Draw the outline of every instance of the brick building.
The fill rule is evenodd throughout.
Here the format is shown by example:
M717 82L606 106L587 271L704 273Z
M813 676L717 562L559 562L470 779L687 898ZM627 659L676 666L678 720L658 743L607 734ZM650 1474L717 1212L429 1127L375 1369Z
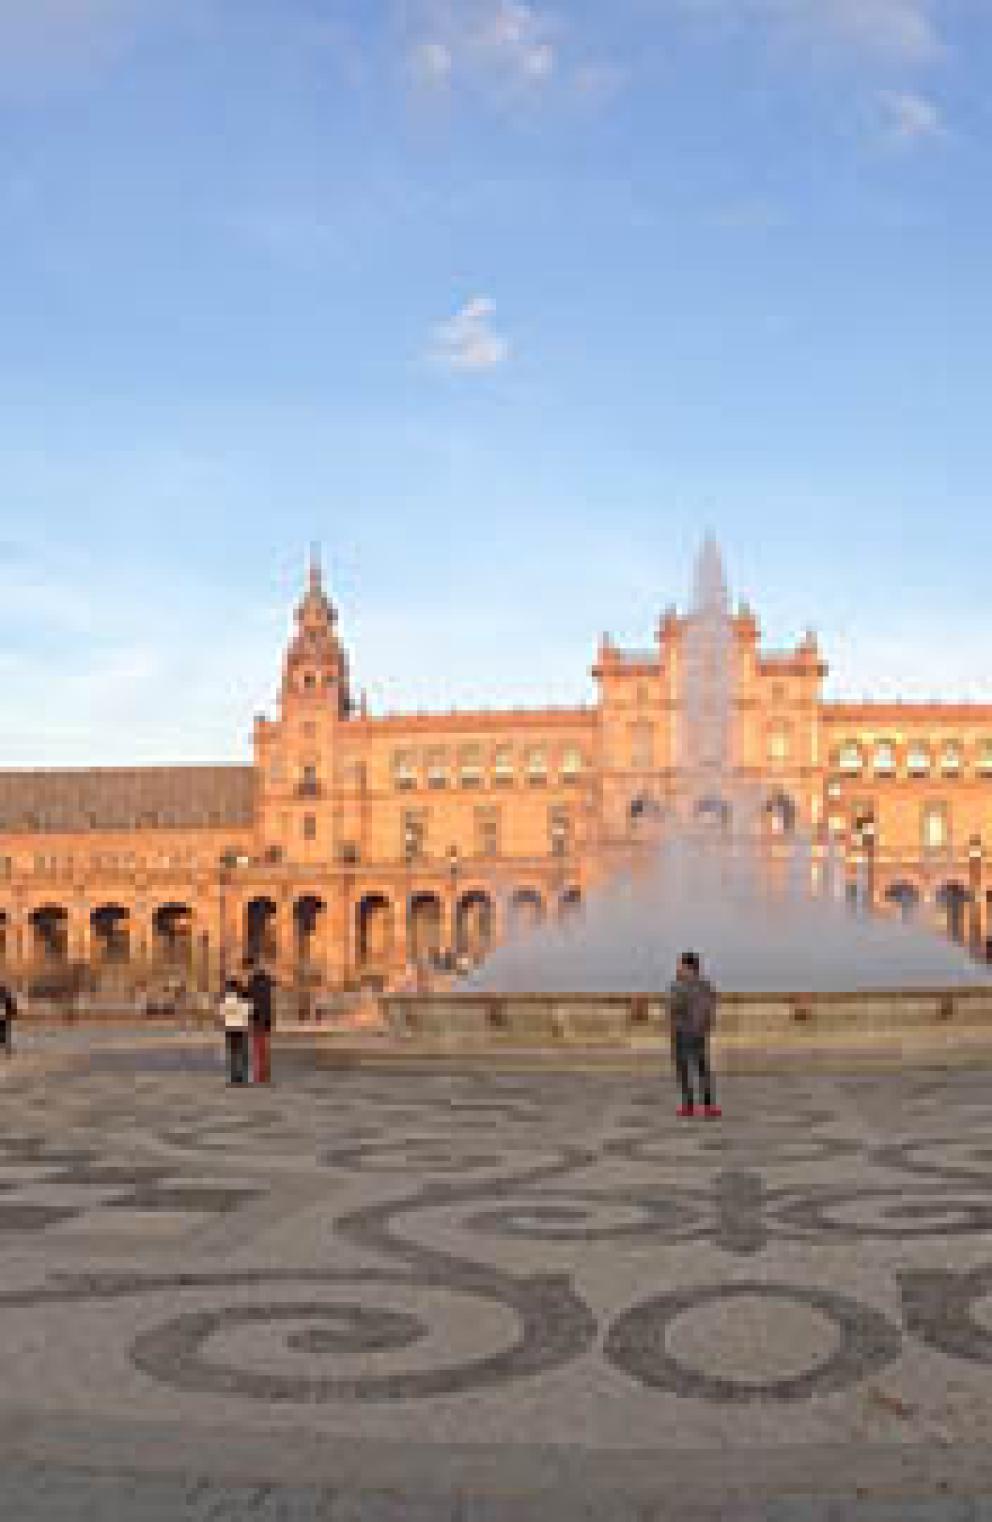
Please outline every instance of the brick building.
M372 715L354 701L336 615L314 563L286 655L276 717L256 719L251 766L0 772L0 960L15 978L70 967L122 982L173 976L206 988L247 948L272 957L282 977L337 987L388 981L403 965L451 949L480 956L514 923L575 912L590 887L652 844L687 792L678 736L683 707L680 664L686 620L672 610L661 619L651 648L628 652L602 639L593 668L596 700L584 708ZM826 667L811 633L787 653L763 650L755 616L743 605L732 617L731 757L737 780L761 792L770 836L803 829L820 852L830 838L882 912L926 916L978 951L986 934L985 852L992 844L992 705L828 702L821 696Z

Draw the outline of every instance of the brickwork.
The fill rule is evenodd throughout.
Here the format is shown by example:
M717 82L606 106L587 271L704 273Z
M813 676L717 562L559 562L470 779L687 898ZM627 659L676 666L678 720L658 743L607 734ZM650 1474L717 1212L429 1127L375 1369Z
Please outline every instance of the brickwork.
M337 618L315 563L298 610L275 715L256 718L252 766L0 772L0 959L16 978L71 965L153 981L166 975L206 987L248 946L266 952L281 973L309 985L388 984L411 962L449 951L477 957L517 919L556 915L658 838L684 807L689 788L682 766L682 649L687 621L672 609L660 620L651 649L625 652L603 636L593 667L595 702L571 708L371 716L354 696ZM992 705L831 703L821 696L826 667L811 633L785 653L763 650L757 619L744 605L733 616L732 762L739 782L760 792L770 832L803 829L821 854L830 843L883 911L922 915L978 949L984 946L988 903L984 857L992 832Z

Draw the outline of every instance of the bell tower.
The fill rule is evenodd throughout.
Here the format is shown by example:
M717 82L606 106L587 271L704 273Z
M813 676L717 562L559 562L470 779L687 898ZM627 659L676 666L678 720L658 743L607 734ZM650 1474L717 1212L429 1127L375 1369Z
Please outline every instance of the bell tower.
M281 712L294 705L324 709L331 708L339 718L346 718L352 710L347 657L337 633L337 611L325 593L318 548L313 545L310 556L305 593L295 612L296 629L285 655L280 701Z

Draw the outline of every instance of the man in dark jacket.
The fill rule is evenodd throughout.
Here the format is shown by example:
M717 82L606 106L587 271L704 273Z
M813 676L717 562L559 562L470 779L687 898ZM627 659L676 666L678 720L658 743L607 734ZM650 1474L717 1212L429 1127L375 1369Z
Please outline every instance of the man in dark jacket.
M698 1071L704 1114L707 1118L718 1118L721 1112L714 1102L708 1050L708 1039L714 1023L716 1009L716 994L712 984L701 974L700 959L695 952L687 951L680 957L675 979L669 989L669 1005L674 1059L684 1101L677 1114L683 1119L696 1114L691 1070L694 1066Z
M271 1075L270 1058L274 981L263 966L255 963L253 959L245 958L244 969L246 975L245 992L252 1005L252 1040L253 1078L255 1083L269 1083Z
M12 1051L12 1031L13 1023L17 1010L16 1000L12 991L5 983L0 982L0 1047L9 1058Z

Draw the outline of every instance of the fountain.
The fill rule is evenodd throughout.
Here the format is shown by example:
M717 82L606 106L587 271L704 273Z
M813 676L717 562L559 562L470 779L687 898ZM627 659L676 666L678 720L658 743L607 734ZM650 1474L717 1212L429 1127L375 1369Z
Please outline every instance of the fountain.
M743 780L732 765L733 633L724 569L716 542L708 536L697 558L690 611L681 645L681 690L675 750L682 786L652 856L589 895L582 913L511 938L451 994L433 994L419 1001L386 1000L387 1013L395 1030L486 1038L613 1043L659 1031L666 989L680 950L695 948L721 992L723 1038L794 1039L794 1026L823 1031L843 1029L856 1044L875 1034L904 1042L906 1028L966 1020L984 1027L992 1013L987 971L934 931L873 914L860 889L852 906L845 890L843 863L833 842L815 843L801 829L769 830L768 798L759 784Z

